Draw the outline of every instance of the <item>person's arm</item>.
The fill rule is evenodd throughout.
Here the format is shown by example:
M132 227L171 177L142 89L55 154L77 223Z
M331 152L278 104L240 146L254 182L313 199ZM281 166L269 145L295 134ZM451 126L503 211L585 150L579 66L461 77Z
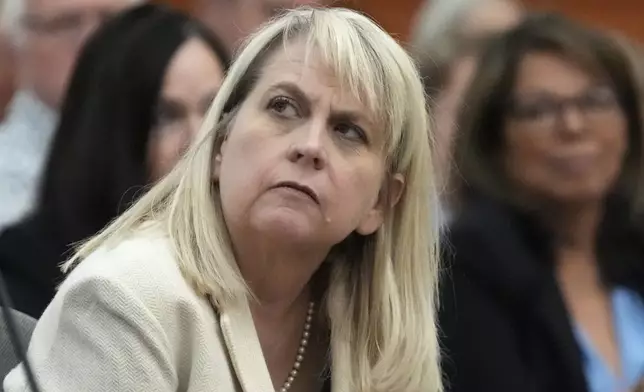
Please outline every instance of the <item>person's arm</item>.
M90 392L177 391L177 376L173 365L172 352L161 325L153 316L134 289L123 286L113 279L91 277L78 279L73 283L64 285L40 321L30 342L29 355L32 366L43 392L84 391ZM23 370L19 366L6 377L4 387L5 392L29 391Z
M533 382L520 354L518 338L509 314L478 282L472 281L458 266L474 262L484 265L488 262L482 248L471 242L473 238L463 243L455 243L451 252L454 258L449 264L456 266L444 275L441 288L439 323L443 359L442 364L445 377L445 392L480 392L484 391L505 392L531 392L536 390ZM468 257L476 258L471 260L464 260Z

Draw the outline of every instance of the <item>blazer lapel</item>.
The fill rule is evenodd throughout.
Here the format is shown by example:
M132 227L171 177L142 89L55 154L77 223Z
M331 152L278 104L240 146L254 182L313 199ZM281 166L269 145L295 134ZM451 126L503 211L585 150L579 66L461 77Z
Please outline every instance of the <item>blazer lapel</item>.
M564 370L563 374L567 375L566 380L560 380L567 385L567 390L573 392L585 392L588 390L582 366L582 355L573 333L573 329L564 303L554 279L546 279L545 286L535 298L535 304L536 320L539 320L551 338L559 354L560 362L559 364Z
M220 313L220 325L232 364L240 384L244 392L270 392L274 390L268 370L247 301L242 302L229 307Z

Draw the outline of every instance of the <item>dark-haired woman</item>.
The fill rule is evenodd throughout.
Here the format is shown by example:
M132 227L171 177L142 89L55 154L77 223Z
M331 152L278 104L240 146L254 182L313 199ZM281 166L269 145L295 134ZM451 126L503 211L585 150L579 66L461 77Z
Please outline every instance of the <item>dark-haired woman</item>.
M449 236L452 271L443 282L441 328L444 334L444 365L447 376L447 390L462 392L486 391L503 392L605 392L632 391L644 373L644 229L642 225L642 119L640 93L630 58L612 38L555 15L533 15L513 30L493 41L483 54L459 119L460 134L456 144L456 161L463 180L462 209L450 229Z
M221 43L201 25L190 17L164 6L146 5L125 12L99 30L82 51L69 87L41 188L39 203L33 216L5 230L0 237L0 266L16 309L38 318L53 296L61 278L59 266L66 258L71 245L94 234L112 220L140 194L145 186L160 178L172 168L194 135L222 80L230 61Z

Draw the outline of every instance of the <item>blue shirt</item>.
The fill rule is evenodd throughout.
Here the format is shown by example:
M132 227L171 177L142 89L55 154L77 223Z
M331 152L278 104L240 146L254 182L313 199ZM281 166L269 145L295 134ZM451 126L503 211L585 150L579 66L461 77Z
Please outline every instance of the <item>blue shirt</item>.
M622 370L622 376L618 378L607 365L593 346L591 342L578 325L575 331L576 337L584 356L584 370L587 383L591 392L626 392L632 390L644 376L644 300L634 291L619 287L614 289L611 296L613 311L613 324L619 350Z

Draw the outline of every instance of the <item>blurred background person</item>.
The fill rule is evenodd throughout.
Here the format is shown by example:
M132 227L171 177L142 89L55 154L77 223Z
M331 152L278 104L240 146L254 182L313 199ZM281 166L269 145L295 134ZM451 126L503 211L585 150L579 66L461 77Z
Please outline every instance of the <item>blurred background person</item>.
M328 0L193 0L195 14L218 36L223 40L231 55L248 35L256 30L260 25L284 10L303 5L324 5Z
M217 92L229 63L223 44L197 21L166 6L146 5L131 10L109 23L92 37L81 53L64 102L43 179L39 199L33 214L19 223L9 226L0 236L0 268L7 284L16 309L37 318L48 304L61 277L59 266L69 255L67 251L70 246L94 234L117 216L151 183L163 176L173 167L199 127L205 112Z
M32 206L42 167L57 120L59 106L78 52L86 39L106 18L140 0L6 0L3 4L14 16L7 27L15 51L17 88L0 129L0 228L22 217Z
M16 4L17 0L0 0L0 124L4 118L6 108L13 94L15 86L14 87L15 79L14 75L15 69L15 64L14 49L11 40L10 26L12 26L17 13Z
M459 392L489 391L584 392L631 391L644 374L644 249L642 161L642 106L641 93L631 57L612 37L579 25L558 15L534 15L490 44L483 53L459 117L455 157L462 184L459 194L464 204L447 232L453 251L452 269L443 282L441 320L447 390Z
M452 166L452 141L455 130L456 113L463 100L463 92L468 86L476 64L477 51L487 38L514 26L523 17L523 10L514 0L430 0L423 3L414 22L409 47L419 65L432 111L434 122L437 166L443 182L443 212L448 213L452 189L448 185Z

